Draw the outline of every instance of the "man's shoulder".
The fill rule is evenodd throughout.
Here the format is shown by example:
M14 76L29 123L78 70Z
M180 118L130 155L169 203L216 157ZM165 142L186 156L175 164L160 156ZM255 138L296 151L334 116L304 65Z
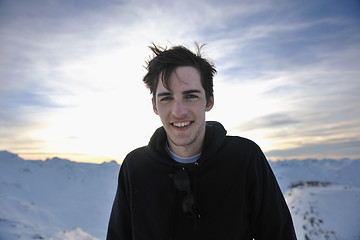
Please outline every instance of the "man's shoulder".
M142 147L140 147L133 150L127 154L123 161L123 167L127 168L128 169L133 169L138 167L136 166L142 166L144 161L147 157L146 156L146 147L144 146Z
M225 141L227 143L232 145L230 146L238 147L255 148L259 148L259 146L253 141L247 138L238 136L226 136Z
M142 147L137 148L128 153L125 159L125 160L128 159L136 159L140 157L143 157L145 154L146 150L146 146L142 146Z
M144 146L133 150L125 157L124 162L130 163L130 165L141 166L145 166L151 164L153 164L154 160L158 160L160 161L162 159L159 154L158 154L149 146Z
M227 142L222 150L229 156L229 159L235 159L237 163L241 163L253 167L262 165L266 159L265 155L261 149L254 141L247 138L236 136L227 136L225 141ZM237 160L242 160L240 161Z

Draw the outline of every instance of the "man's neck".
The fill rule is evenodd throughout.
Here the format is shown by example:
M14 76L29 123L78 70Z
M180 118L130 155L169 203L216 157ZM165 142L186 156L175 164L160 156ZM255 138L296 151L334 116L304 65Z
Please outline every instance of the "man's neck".
M177 155L185 158L194 156L200 153L202 149L200 145L200 147L193 148L192 146L178 146L174 145L170 140L169 143L169 147L172 152Z
M171 158L177 162L187 164L196 162L200 157L201 153L198 154L190 157L181 157L172 152L167 143L166 145L166 150Z

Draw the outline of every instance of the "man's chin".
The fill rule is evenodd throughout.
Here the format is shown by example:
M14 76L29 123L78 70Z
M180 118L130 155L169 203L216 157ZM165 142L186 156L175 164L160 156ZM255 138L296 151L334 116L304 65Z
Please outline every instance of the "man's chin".
M168 138L168 141L172 142L170 143L178 147L183 147L190 146L191 144L195 142L195 140L193 139L186 139L172 138Z

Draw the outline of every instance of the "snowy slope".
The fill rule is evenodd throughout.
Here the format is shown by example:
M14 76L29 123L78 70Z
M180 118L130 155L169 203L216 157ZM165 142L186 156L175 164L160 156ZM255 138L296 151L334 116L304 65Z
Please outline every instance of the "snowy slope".
M317 186L313 187L298 187L288 191L285 195L288 205L291 210L297 234L300 239L307 239L322 240L333 239L356 240L360 239L360 210L359 206L360 200L360 189L357 187L353 187L341 185L329 185L326 187L321 187Z
M107 224L113 199L115 194L119 165L114 162L99 164L79 163L56 158L43 161L30 161L24 160L13 154L5 151L0 151L0 240L31 239L76 240L90 240L105 239ZM360 160L348 160L294 160L274 162L270 163L283 191L293 217L297 234L299 240L316 239L331 239L360 240L360 211L358 206L360 202Z
M84 236L76 239L105 239L107 223L116 189L117 177L119 166L116 162L98 164L78 163L56 158L44 161L26 161L8 152L0 152L0 239L10 240L15 239L50 239L69 239L65 237L71 231L77 236ZM97 238L86 237L86 233Z
M339 160L324 159L324 160L309 159L307 160L288 160L273 162L269 162L272 168L282 190L284 193L288 190L290 185L298 183L301 181L305 182L312 181L329 182L333 184L348 185L360 187L360 177L359 173L360 167L360 161L347 159Z
M292 160L273 162L269 162L278 180L280 186L284 194L293 218L296 232L299 240L326 240L330 239L343 240L360 240L360 168L360 160L351 160L347 159L339 160L321 160L310 159L306 160Z

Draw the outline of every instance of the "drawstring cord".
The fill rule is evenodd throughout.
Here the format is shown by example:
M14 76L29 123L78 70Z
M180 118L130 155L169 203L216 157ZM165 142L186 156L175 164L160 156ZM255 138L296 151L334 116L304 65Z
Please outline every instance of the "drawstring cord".
M176 207L178 195L178 192L174 186L173 188L173 193L174 198L173 203L173 212L172 217L169 221L172 223L169 232L169 239L172 239L173 235L174 235L175 223L176 216L177 212ZM171 181L171 185L174 185L173 180L174 182L174 178L175 172L174 167L173 165L169 165L171 166L171 173L169 175L169 180Z
M197 231L198 223L199 219L200 221L201 216L198 205L197 196L198 198L198 191L196 191L197 183L197 168L199 167L199 163L198 162L194 162L193 165L194 167L192 172L193 174L193 181L192 188L195 199L195 206L194 204L195 211L194 222L195 232Z

